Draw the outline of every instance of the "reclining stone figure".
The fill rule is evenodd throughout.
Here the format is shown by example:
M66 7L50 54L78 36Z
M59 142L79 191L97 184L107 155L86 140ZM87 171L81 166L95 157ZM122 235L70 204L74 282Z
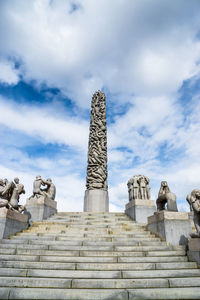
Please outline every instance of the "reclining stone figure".
M188 202L190 206L191 211L193 211L193 216L194 224L196 229L196 233L192 233L191 236L192 237L200 237L200 189L195 189L189 194L188 194L186 199Z
M178 211L176 201L176 195L170 191L169 187L166 181L162 181L161 184L160 190L159 191L157 201L156 199L157 211L167 210L170 211ZM167 208L166 206L167 203Z

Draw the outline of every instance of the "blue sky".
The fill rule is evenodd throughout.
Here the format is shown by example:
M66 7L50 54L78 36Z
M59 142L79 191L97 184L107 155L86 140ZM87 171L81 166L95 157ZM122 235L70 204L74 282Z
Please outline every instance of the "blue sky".
M25 199L31 195L33 178L39 174L44 178L51 177L57 186L58 211L82 211L84 198L91 97L98 88L105 92L107 100L108 140L108 179L111 211L123 211L128 198L126 183L131 176L142 173L150 178L152 199L156 200L161 180L167 180L172 191L176 194L180 210L189 210L185 199L187 194L194 188L200 188L200 71L200 0L157 1L153 0L102 0L98 1L88 0L0 0L0 131L1 147L0 177L11 179L18 176L25 185L26 193L20 202L25 203Z

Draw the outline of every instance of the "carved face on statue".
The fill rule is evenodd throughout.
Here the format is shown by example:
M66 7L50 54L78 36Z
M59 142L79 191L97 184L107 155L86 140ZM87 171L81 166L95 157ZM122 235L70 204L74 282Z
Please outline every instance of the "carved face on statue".
M196 199L200 199L200 190L198 189L196 189L192 191L192 197L193 195Z

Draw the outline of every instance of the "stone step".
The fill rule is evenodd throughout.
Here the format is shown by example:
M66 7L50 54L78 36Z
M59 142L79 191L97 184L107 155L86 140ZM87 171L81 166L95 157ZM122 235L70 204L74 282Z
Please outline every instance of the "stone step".
M45 287L54 288L61 288L68 289L66 288L87 289L123 289L127 288L131 289L136 288L150 288L183 287L181 286L188 287L198 287L199 285L200 277L192 278L174 278L156 279L158 278L150 279L135 279L134 281L131 279L106 279L108 280L100 279L73 279L37 278L32 278L10 277L0 277L0 287L18 287L28 288L32 287L39 288L47 288Z
M119 262L129 262L133 261L136 257L143 257L140 259L147 257L147 260L152 259L159 261L160 258L162 261L168 257L169 261L173 260L173 257L180 257L182 262L186 257L185 255L185 251L168 251L170 252L163 251L153 252L155 251L143 252L138 252L102 252L97 256L93 255L93 251L92 254L90 251L88 258L89 259L93 260L98 258L109 257L114 259L118 256L121 261ZM48 255L50 260L54 259L50 256L54 256L59 258L57 259L62 259L58 257L60 256L69 257L73 256L73 253L75 253L75 257L80 256L81 258L79 251L75 251L55 250L49 250L41 248L41 245L38 245L38 249L32 249L32 245L17 245L17 248L11 249L15 253L9 253L12 254L33 256L37 255L47 257ZM84 260L85 260L86 256L83 256ZM148 257L152 257L153 258L148 258Z
M127 270L119 271L102 271L80 270L52 270L30 269L8 268L0 268L0 276L13 277L28 277L61 278L86 278L90 279L107 278L132 279L155 278L172 278L195 277L200 277L200 269L183 269L173 270L175 269L169 270L137 270L131 271Z
M25 299L52 300L56 299L63 300L75 300L79 299L86 300L94 300L115 299L115 300L150 299L199 299L200 288L196 287L186 288L181 289L173 288L158 288L142 289L138 288L125 290L126 289L53 289L53 290L46 288L0 288L0 299L18 299L22 300Z
M96 240L91 241L79 240L68 240L63 239L63 240L58 239L50 240L45 239L41 238L35 239L12 239L5 241L2 242L2 244L40 244L53 245L58 244L56 245L76 246L117 246L128 246L126 247L135 246L166 246L166 242L162 242L159 240L153 238L151 239L132 239L132 241L115 242L108 241L110 242L94 241ZM1 248L1 243L0 246Z
M134 280L130 279L105 279L107 280L101 279L73 279L72 282L72 288L83 289L83 288L88 289L106 289L104 288L113 289L120 289L147 288L157 288L180 287L199 287L200 277L196 277L190 278L192 277L188 277L186 278L167 278L135 279Z
M140 254L142 257L143 255L141 248L140 250L136 251L123 252L117 251L112 251L108 252L104 251L80 251L80 256L137 256ZM185 256L185 252L184 250L176 251L156 251L142 250L144 251L146 256L166 256L181 255Z
M0 261L0 268L8 268L31 269L40 269L45 270L43 269L58 270L94 270L99 271L103 270L107 271L108 270L112 271L117 270L162 270L175 269L173 268L180 269L188 269L197 268L197 264L194 262L174 262L162 263L164 262L156 263L142 263L144 262L136 263L79 263L70 263L50 261L38 261L38 257L29 257L29 259L19 260L15 258L11 261Z

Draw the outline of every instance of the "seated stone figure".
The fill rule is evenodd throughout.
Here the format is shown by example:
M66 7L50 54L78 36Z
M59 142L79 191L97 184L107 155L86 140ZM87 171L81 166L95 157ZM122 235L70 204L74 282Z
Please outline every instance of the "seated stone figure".
M194 224L196 229L196 233L192 234L191 233L191 237L200 237L200 191L199 189L195 189L189 194L188 194L186 199L188 202L191 208L191 212L192 210L194 214L193 216Z
M169 187L166 181L162 181L161 184L160 190L159 191L157 201L156 199L157 211L167 210L170 211L178 211L176 201L176 195L170 191ZM167 208L166 206L167 203Z

